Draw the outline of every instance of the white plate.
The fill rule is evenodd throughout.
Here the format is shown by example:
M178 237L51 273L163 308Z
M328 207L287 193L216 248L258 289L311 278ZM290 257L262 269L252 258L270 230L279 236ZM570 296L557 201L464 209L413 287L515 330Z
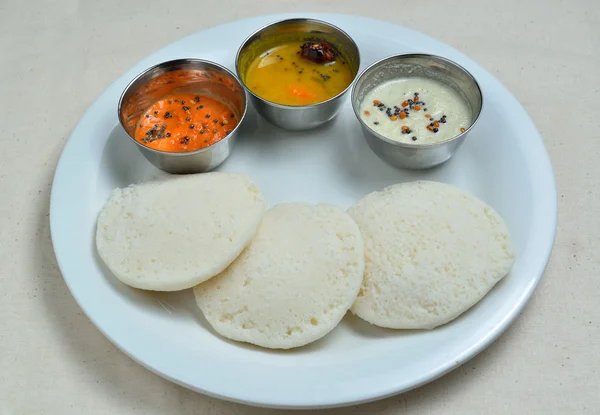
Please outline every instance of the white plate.
M290 351L270 351L225 340L214 333L196 308L191 290L168 294L142 292L120 284L99 260L94 243L96 216L113 188L126 186L160 173L147 162L117 124L117 103L120 93L134 76L152 64L179 57L202 57L233 68L235 52L246 36L265 24L295 15L272 15L242 20L215 27L177 41L140 62L110 86L87 111L69 138L56 171L51 200L51 229L56 256L65 280L79 305L104 335L129 356L159 375L197 391L229 400L262 406L295 408L339 406L372 400L405 391L435 379L453 369L485 348L512 322L531 295L542 274L550 254L556 227L556 191L550 162L539 133L520 104L496 79L458 51L416 32L384 22L353 16L316 14L310 16L328 21L348 32L360 46L363 67L385 56L402 52L425 52L446 56L467 68L479 80L486 102L480 120L456 156L442 167L422 173L397 170L381 162L367 146L348 102L333 123L312 132L287 133L264 122L251 107L233 155L219 170L246 173L258 182L270 204L289 201L330 202L345 208L367 193L394 183L417 179L435 180L457 184L492 205L505 219L516 243L517 257L512 272L478 304L454 322L432 331L393 331L376 328L350 315L328 336L306 347Z

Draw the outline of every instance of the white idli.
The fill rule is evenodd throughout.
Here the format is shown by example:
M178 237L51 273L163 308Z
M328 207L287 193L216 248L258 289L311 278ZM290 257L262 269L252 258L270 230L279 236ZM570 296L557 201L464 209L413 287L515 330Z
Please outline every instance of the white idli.
M267 211L256 235L250 246L220 275L194 288L197 304L212 327L224 337L265 347L285 349L304 345L323 337L337 325L355 300L363 278L364 264L363 242L357 226L347 213L332 205L282 204Z
M365 277L358 297L351 311L362 319L378 326L399 329L429 329L449 322L474 305L502 278L509 272L514 260L514 250L507 228L500 216L489 206L472 195L451 185L435 182L419 181L395 185L368 195L348 210L360 228L365 244Z
M248 178L242 175L230 173L207 173L186 176L182 176L115 189L99 215L97 226L96 242L99 255L119 280L126 284L136 288L159 291L172 291L190 288L223 271L242 251L250 242L257 230L265 209L264 198L257 186Z

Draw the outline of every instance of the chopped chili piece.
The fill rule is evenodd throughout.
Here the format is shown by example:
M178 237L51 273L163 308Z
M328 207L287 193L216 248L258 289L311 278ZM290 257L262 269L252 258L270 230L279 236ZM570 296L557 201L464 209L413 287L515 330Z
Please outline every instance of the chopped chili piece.
M321 42L307 42L302 45L300 55L304 58L308 60L316 63L320 63L331 62L335 60L335 53L332 47L329 43L323 41Z

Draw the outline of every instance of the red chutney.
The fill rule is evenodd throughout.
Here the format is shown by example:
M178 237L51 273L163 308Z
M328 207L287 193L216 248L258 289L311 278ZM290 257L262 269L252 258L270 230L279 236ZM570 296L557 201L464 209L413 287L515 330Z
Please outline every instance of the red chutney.
M166 152L186 152L205 148L217 142L227 136L238 125L238 120L234 112L225 104L211 97L185 93L169 95L153 104L141 117L136 127L135 139L147 147Z

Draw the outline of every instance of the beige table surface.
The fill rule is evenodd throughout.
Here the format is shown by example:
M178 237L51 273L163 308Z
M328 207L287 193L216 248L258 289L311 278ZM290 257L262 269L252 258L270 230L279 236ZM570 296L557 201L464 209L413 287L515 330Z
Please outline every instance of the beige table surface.
M219 401L178 387L144 369L120 352L93 326L74 301L62 279L53 255L48 226L49 193L57 160L70 133L83 112L110 83L140 59L172 41L209 26L247 16L286 11L316 11L353 13L383 19L424 32L466 53L504 83L524 105L542 133L554 165L559 195L559 223L555 247L547 271L529 304L511 328L482 354L435 382L405 394L374 403L330 411L335 414L480 414L484 413L543 414L600 413L600 250L591 250L600 243L599 197L600 159L600 0L434 1L257 0L252 2L182 0L137 2L109 0L0 1L0 119L5 128L0 136L0 305L0 414L267 414L280 413Z

